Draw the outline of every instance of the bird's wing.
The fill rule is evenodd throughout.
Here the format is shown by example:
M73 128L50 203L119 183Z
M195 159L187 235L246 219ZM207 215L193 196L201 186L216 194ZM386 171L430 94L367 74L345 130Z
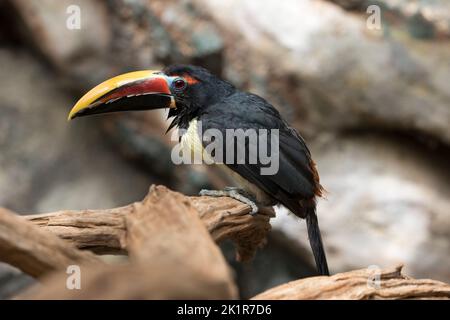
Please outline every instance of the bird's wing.
M215 129L220 131L225 138L226 129L279 129L279 168L274 175L261 175L261 169L268 166L263 164L258 154L256 156L257 162L252 164L248 160L250 155L254 154L250 147L250 141L245 139L246 161L242 164L237 163L237 149L234 153L233 163L224 163L231 169L282 203L290 199L312 199L316 193L316 189L320 188L314 166L311 160L310 153L305 143L299 134L282 120L278 112L267 102L263 99L253 95L241 93L207 109L201 117L203 133L208 129ZM270 130L265 133L269 146L270 151ZM222 150L224 160L226 158L227 151L225 146ZM204 147L208 144L203 141ZM260 142L260 136L257 141Z

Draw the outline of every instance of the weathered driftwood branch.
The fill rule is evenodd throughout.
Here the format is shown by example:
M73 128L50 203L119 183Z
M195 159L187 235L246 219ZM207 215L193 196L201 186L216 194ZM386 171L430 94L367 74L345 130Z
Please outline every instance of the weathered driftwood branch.
M284 284L266 291L254 297L255 300L264 299L275 300L290 299L294 300L303 299L356 299L360 300L365 299L450 299L450 285L439 281L424 279L413 279L406 276L401 273L402 265L391 268L378 270L368 269L362 269L334 275L330 277L314 277L302 279Z
M238 244L238 251L242 258L249 258L263 241L269 228L270 211L250 217L248 207L231 199L224 198L188 197L161 187L152 187L148 196L142 201L125 207L108 210L82 211L62 211L57 213L33 216L25 219L5 210L0 210L0 260L5 261L32 275L41 277L42 285L25 293L21 298L43 299L228 299L237 297L237 290L225 260L214 241L232 239ZM383 270L358 270L327 277L316 277L299 280L282 285L257 295L254 299L393 299L416 298L450 298L450 285L438 281L411 279L401 274L401 266ZM102 263L92 253L80 250L55 235L63 237L79 247L115 252L128 252L130 259L125 265L109 265ZM64 269L71 264L78 264L80 268L81 290L70 290L66 287L67 275Z
M51 271L66 269L70 265L84 263L101 263L101 260L91 253L78 250L72 245L52 234L40 229L13 213L5 209L0 208L0 260L10 264L35 277L40 277Z
M126 232L126 218L134 212L136 207L145 202L149 196L141 202L123 207L105 210L60 211L52 213L24 216L24 218L70 242L80 249L88 249L98 253L106 253L115 254L128 252L128 246ZM249 215L250 207L240 202L230 198L188 197L182 196L196 208L199 216L216 242L231 238L236 244L238 260L248 260L253 256L257 248L262 245L270 228L269 219L274 216L273 210L265 209L254 216Z
M81 290L67 290L66 285L67 275L63 273L55 275L45 281L42 289L32 291L22 297L44 299L64 298L99 299L139 298L146 299L204 298L223 299L237 298L237 291L231 273L223 256L200 219L196 209L187 197L162 187L152 187L148 196L141 202L132 205L128 214L123 217L125 230L124 239L131 260L125 265L112 265L101 268L85 266L81 266Z
M148 264L137 263L122 265L108 265L103 268L94 268L81 265L81 290L68 290L65 285L68 275L63 273L51 274L40 286L36 286L15 297L15 299L60 300L78 299L87 300L100 300L156 299L160 300L173 299L236 299L237 295L234 284L223 280L218 282L207 277L203 277L198 274L194 276L191 272L182 270L183 265L177 266L156 261L148 261Z

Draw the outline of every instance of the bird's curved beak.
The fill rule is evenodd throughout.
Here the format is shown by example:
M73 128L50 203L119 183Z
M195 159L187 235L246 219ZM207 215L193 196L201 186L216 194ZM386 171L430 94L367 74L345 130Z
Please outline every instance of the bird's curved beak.
M102 83L92 89L83 96L75 105L69 113L68 120L78 117L95 114L124 111L145 110L149 110L163 108L175 108L175 100L170 91L170 87L169 78L160 71L147 70L128 73L117 76Z

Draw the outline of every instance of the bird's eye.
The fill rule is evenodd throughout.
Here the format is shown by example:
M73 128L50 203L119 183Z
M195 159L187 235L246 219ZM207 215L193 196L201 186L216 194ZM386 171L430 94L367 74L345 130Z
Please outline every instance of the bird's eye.
M187 85L186 81L185 80L181 78L178 78L173 81L172 85L175 91L179 92L185 89Z

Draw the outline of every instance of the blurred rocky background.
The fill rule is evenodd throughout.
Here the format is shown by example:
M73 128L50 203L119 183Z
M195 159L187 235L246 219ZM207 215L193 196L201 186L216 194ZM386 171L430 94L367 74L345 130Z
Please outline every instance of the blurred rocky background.
M95 119L84 119L68 123L65 117L73 104L87 89L107 78L131 70L160 68L171 63L190 63L204 66L244 89L261 95L277 106L286 119L302 132L311 148L328 195L319 202L319 217L332 273L375 265L383 267L399 262L407 263L406 273L416 277L450 281L450 2L446 0L329 0L227 0L1 0L0 8L0 205L24 214L69 209L113 207L142 199L151 183L160 183L188 194L194 194L203 187L223 187L228 180L210 168L173 166L170 160L170 136L164 136L165 113L147 112L106 116ZM222 246L235 269L242 297L247 297L280 283L315 274L304 224L280 208L267 246L258 253L254 261L244 265L235 263L228 244ZM25 287L33 280L0 263L0 297L5 299ZM368 22L374 12L367 9L375 4L381 13L379 29ZM71 18L79 11L81 19L80 29L72 29Z

